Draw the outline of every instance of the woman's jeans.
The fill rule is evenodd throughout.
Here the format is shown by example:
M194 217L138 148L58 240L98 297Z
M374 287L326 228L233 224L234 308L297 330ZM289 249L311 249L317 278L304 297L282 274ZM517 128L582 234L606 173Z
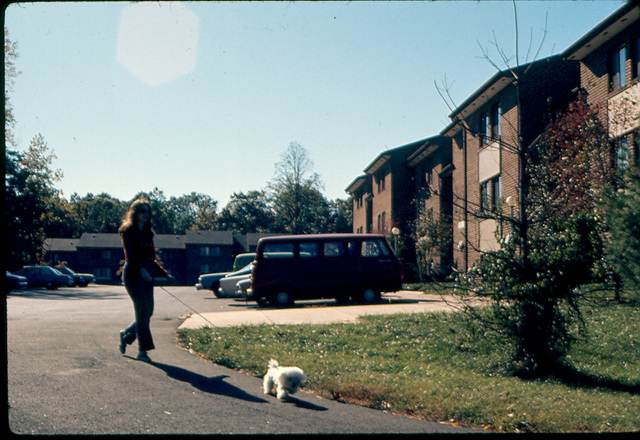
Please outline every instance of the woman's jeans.
M150 329L150 320L154 310L153 282L144 282L138 269L132 267L125 263L123 274L123 279L125 287L134 305L135 319L123 332L122 336L122 340L125 344L130 345L137 339L138 341L139 351L147 351L155 348Z

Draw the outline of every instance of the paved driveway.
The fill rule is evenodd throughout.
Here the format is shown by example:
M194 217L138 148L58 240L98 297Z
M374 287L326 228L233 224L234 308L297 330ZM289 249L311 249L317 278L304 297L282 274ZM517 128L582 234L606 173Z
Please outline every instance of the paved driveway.
M293 402L285 403L262 394L260 379L207 362L177 346L174 339L176 327L192 312L183 302L199 311L210 313L237 313L251 306L231 299L219 299L190 287L167 287L180 301L160 290L156 289L156 306L152 327L157 349L151 352L154 363L148 364L120 354L117 349L119 330L129 323L133 316L131 304L122 286L90 286L86 288L60 289L56 291L29 290L10 294L7 299L7 335L9 426L14 434L262 434L453 433L469 432L449 425L422 421L325 399L303 392L297 393Z

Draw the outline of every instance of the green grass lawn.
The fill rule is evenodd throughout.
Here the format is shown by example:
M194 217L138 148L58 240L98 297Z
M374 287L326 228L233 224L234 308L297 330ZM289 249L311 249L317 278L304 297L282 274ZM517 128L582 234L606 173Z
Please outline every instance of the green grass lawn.
M619 432L640 431L640 302L636 299L625 304L599 303L584 308L589 338L573 345L569 359L572 368L556 377L539 380L523 380L505 374L508 351L502 341L470 325L460 313L407 314L365 317L353 324L304 325L265 325L179 331L181 344L213 362L260 377L266 372L267 361L273 357L283 365L294 365L303 369L310 380L306 391L325 397L419 418L501 432Z

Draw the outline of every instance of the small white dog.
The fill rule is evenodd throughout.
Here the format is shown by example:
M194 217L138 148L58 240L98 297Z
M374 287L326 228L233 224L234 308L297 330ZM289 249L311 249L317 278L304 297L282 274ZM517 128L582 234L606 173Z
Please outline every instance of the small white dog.
M263 379L263 388L264 394L276 395L279 400L286 400L290 394L297 392L300 387L305 385L307 381L305 374L300 368L294 367L281 367L276 360L271 359L268 365L268 370ZM275 387L276 393L273 392Z

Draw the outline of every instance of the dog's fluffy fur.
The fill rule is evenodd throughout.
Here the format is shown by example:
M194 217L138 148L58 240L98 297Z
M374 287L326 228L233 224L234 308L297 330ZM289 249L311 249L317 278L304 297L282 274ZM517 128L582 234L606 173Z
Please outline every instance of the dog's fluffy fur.
M264 394L276 395L279 400L286 400L290 394L297 392L300 387L305 385L307 380L305 374L300 368L294 367L281 367L276 360L271 359L268 365L268 370L263 379L263 388Z

